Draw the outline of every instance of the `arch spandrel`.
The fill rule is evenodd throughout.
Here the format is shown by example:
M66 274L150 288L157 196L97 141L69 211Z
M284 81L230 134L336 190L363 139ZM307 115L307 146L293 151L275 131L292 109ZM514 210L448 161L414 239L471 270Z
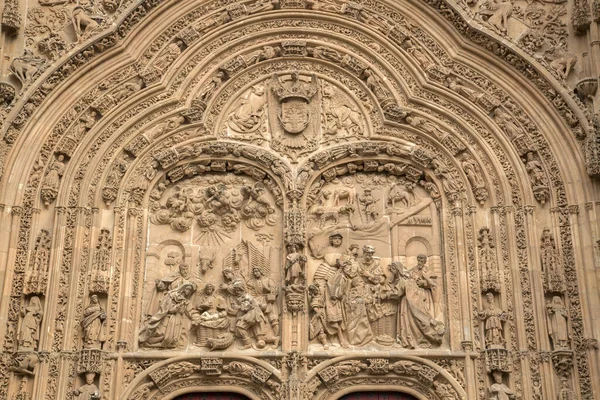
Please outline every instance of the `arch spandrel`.
M507 40L497 45L457 19L453 7L436 16L426 3L405 4L281 0L265 1L146 4L118 22L117 35L96 41L88 19L74 19L82 31L66 63L31 73L8 116L3 193L11 213L3 217L13 226L2 243L8 269L0 309L7 311L7 324L1 327L6 368L0 391L4 397L80 398L97 390L102 398L151 399L231 386L253 398L336 398L349 391L387 387L431 399L489 398L496 393L534 399L558 397L590 398L596 376L589 321L595 302L586 270L593 259L587 235L594 214L593 186L586 174L594 162L581 151L592 140L587 113L539 63L525 57ZM509 20L508 38L518 31L514 18Z

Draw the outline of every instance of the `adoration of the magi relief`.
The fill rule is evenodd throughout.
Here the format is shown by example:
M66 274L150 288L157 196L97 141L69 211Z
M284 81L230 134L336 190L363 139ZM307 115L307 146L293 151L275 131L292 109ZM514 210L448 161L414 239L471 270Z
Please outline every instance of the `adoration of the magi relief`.
M255 400L333 400L358 392L383 392L420 400L594 400L600 392L598 234L600 157L598 0L535 1L239 0L6 0L0 7L0 318L0 398L10 400L169 400L227 392Z

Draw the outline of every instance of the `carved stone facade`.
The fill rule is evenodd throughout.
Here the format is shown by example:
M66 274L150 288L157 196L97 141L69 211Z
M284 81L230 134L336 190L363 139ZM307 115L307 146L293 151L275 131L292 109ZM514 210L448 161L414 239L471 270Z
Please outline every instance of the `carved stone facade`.
M597 92L600 61L598 1L478 1L213 0L188 1L144 0L8 0L1 8L0 117L0 227L0 316L0 399L169 400L183 393L230 390L255 399L332 399L353 391L394 390L422 399L595 399L600 391L600 355L598 351L600 228L600 103Z

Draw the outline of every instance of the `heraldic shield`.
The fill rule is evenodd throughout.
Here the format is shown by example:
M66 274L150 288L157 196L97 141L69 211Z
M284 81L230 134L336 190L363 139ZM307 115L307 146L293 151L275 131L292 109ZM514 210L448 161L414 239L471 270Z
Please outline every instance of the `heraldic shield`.
M310 112L308 107L309 103L300 98L291 98L283 101L281 104L281 110L280 121L286 133L297 134L302 133L308 125L310 116Z
M272 136L271 147L293 159L302 154L312 151L319 146L321 133L320 90L318 78L314 75L304 76L297 71L286 74L274 75L271 81L269 93L269 125Z

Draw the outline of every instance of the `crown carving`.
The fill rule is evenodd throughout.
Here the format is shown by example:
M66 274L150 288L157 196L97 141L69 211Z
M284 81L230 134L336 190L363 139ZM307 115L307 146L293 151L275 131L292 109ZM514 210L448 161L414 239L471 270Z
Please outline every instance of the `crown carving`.
M287 81L282 81L281 77L275 75L273 79L275 83L272 90L280 102L291 98L299 98L307 102L310 102L311 98L315 95L318 89L317 81L315 75L311 76L310 82L305 82L300 79L300 74L296 71L291 72L291 80Z

